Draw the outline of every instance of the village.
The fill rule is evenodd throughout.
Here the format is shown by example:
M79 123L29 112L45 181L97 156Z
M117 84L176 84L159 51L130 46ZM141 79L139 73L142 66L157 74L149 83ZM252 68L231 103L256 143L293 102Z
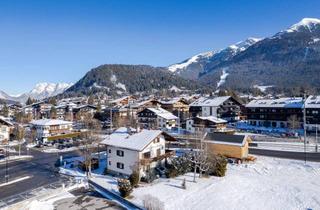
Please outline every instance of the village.
M101 205L113 209L193 209L197 206L204 210L213 205L219 210L227 207L217 205L229 198L229 208L233 209L241 197L249 194L252 198L243 205L255 210L252 199L260 199L258 191L274 185L280 188L278 193L283 193L280 200L265 204L270 209L278 207L281 209L318 208L320 201L314 197L306 203L291 202L302 194L307 198L320 189L315 182L319 172L320 153L318 147L318 133L320 129L320 96L294 97L257 97L245 98L234 95L208 95L179 93L178 96L166 97L131 95L115 98L104 95L94 95L59 99L54 97L39 101L28 99L26 105L12 104L2 104L0 110L0 156L1 178L0 207L7 209L15 208L40 209L47 205L54 207L55 205L68 206L74 196L71 192L84 188L83 196L89 196L88 200L100 199ZM285 177L286 173L296 173L297 177L293 185L304 183L301 187L293 186L286 189ZM59 185L49 198L37 191L55 183ZM216 195L212 202L202 203L200 198L203 193ZM19 166L33 164L27 169L20 170ZM247 192L240 190L241 186L248 189L248 185L253 185ZM271 177L279 177L275 184ZM99 196L87 195L95 191ZM48 176L53 176L52 180L44 180ZM275 199L273 194L265 199ZM236 190L230 192L231 188L237 185ZM240 194L238 199L232 192ZM32 187L26 183L36 183ZM97 206L98 201L90 204ZM17 198L18 191L22 195ZM223 191L224 186L229 192ZM11 189L12 184L17 188ZM234 183L238 179L239 183Z
M240 0L217 1L213 0L71 0L67 1L37 0L0 0L0 11L0 210L320 210L320 15L320 1Z

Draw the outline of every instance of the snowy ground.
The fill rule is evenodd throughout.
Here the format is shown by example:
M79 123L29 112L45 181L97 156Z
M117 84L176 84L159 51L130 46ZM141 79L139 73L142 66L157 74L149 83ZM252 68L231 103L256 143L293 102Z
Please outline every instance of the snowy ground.
M63 160L67 162L69 162L64 166L59 168L59 173L71 176L78 177L84 177L86 176L84 171L80 170L76 165L78 161L83 161L84 159L84 158L80 156L78 157L74 157ZM106 166L106 153L101 151L100 156L99 168L95 170L92 170L92 176L97 176L102 175ZM93 157L98 158L98 154L97 153L93 155ZM71 167L72 163L74 167Z
M146 195L151 195L161 200L164 204L166 209L197 209L201 210L214 209L276 209L320 209L320 184L319 180L320 174L320 163L308 163L305 165L303 161L299 161L264 157L259 156L257 162L248 164L236 165L228 165L227 175L222 178L214 177L198 179L197 183L193 183L193 174L188 174L177 178L159 182L151 186L141 187L134 189L132 201L142 205L142 201ZM185 177L187 181L187 190L181 188L182 181Z
M11 161L24 160L33 158L33 156L29 155L19 155L21 156L17 155L13 155L15 156L10 156L2 159L0 160L0 164L3 163L7 162L5 161L7 160Z

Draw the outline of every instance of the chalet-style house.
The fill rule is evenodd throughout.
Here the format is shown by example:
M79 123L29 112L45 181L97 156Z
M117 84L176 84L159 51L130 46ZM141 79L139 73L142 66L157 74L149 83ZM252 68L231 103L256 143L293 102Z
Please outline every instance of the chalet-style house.
M222 155L226 157L240 159L244 159L248 157L249 144L251 141L250 137L249 137L245 135L234 135L219 133L208 133L205 138L205 142L207 147L207 150L212 153Z
M138 117L138 123L144 128L164 129L170 129L174 127L176 127L178 118L170 112L162 108L158 107L156 108L147 108L137 113Z
M203 117L199 116L198 117L194 117L187 120L186 123L186 130L191 133L202 132L206 132L210 133L215 132L222 131L226 129L227 121L223 119L212 116Z
M56 109L56 119L71 121L73 121L74 116L73 115L73 109L78 106L77 105L73 103L64 103L60 104L55 107Z
M79 105L81 106L74 107L72 108L73 114L73 119L78 120L83 120L86 118L84 117L89 115L93 117L97 110L97 107L92 105Z
M135 97L131 96L125 96L120 98L119 98L111 101L110 104L112 106L124 106L129 104L133 104L135 100Z
M234 98L231 96L220 96L222 97L208 98L200 98L189 105L190 106L189 111L191 117L202 116L204 117L209 116L213 116L215 117L224 119L230 122L239 120L241 115L241 110L242 104Z
M179 111L182 112L188 112L189 110L189 105L187 101L183 98L172 98L174 99L160 100L161 108L165 109L170 112L174 113Z
M310 131L315 132L317 127L318 133L320 130L320 96L309 96L306 101L305 103L306 109L306 121L307 125L306 127L308 131Z
M22 108L24 113L25 114L29 115L28 114L32 115L32 118L35 119L49 118L50 116L50 112L53 105L51 104L46 103L45 101L40 101L42 102L37 102L33 104L29 105L26 106Z
M246 111L247 119L249 124L255 126L260 126L278 128L290 128L295 125L295 129L303 128L303 98L280 98L278 99L270 99L254 100L250 102L246 105Z
M9 141L10 139L10 135L12 131L13 127L13 124L7 120L3 117L0 116L0 143L5 141Z
M120 176L129 176L134 170L138 170L142 177L156 167L163 164L165 159L166 158L175 155L173 151L166 150L165 145L165 138L166 134L159 130L145 130L147 129L138 130L128 129L124 127L121 127L100 143L106 145L107 157L107 164L106 168L108 173L113 174Z
M79 136L81 132L74 131L72 125L74 124L70 121L68 121L53 119L43 119L39 120L34 120L30 122L32 129L35 129L36 133L36 138L35 140L40 144L44 144L48 143L53 140L59 140L68 139Z
M142 101L136 101L135 103L131 104L130 108L136 111L137 112L144 110L146 108L152 108L156 107L161 106L160 102L157 100L153 98L151 99L150 99Z
M162 108L172 113L176 116L180 118L180 122L184 123L189 116L189 104L186 99L182 98L172 98L174 99L170 99L162 100L160 101L161 107ZM185 126L186 125L182 126L185 127Z

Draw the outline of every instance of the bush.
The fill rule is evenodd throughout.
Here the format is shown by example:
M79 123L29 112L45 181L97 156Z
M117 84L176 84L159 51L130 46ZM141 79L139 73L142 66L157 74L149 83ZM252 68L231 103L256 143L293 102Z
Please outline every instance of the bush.
M225 176L225 175L227 168L227 159L223 156L219 155L214 158L214 165L213 163L209 171L209 175L211 175L221 177Z
M133 188L132 187L129 180L125 179L118 179L118 189L120 193L121 196L125 198L126 197L128 197L131 193Z
M157 180L157 176L155 170L151 170L151 171L146 172L146 175L140 179L143 181L149 183L153 182L156 178Z
M179 174L177 169L172 165L168 165L167 168L166 172L166 176L169 178L173 178L178 176Z
M137 171L133 171L133 173L129 176L129 180L132 187L137 187L139 183L140 179L139 172Z

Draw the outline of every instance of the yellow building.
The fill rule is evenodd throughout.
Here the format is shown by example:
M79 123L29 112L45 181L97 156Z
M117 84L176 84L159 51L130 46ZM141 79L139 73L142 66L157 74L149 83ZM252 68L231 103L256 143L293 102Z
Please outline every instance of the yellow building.
M231 158L244 159L248 157L249 143L251 141L249 137L245 135L233 135L221 133L208 133L204 142L208 144L207 145L208 151L212 152L214 154L218 154Z

